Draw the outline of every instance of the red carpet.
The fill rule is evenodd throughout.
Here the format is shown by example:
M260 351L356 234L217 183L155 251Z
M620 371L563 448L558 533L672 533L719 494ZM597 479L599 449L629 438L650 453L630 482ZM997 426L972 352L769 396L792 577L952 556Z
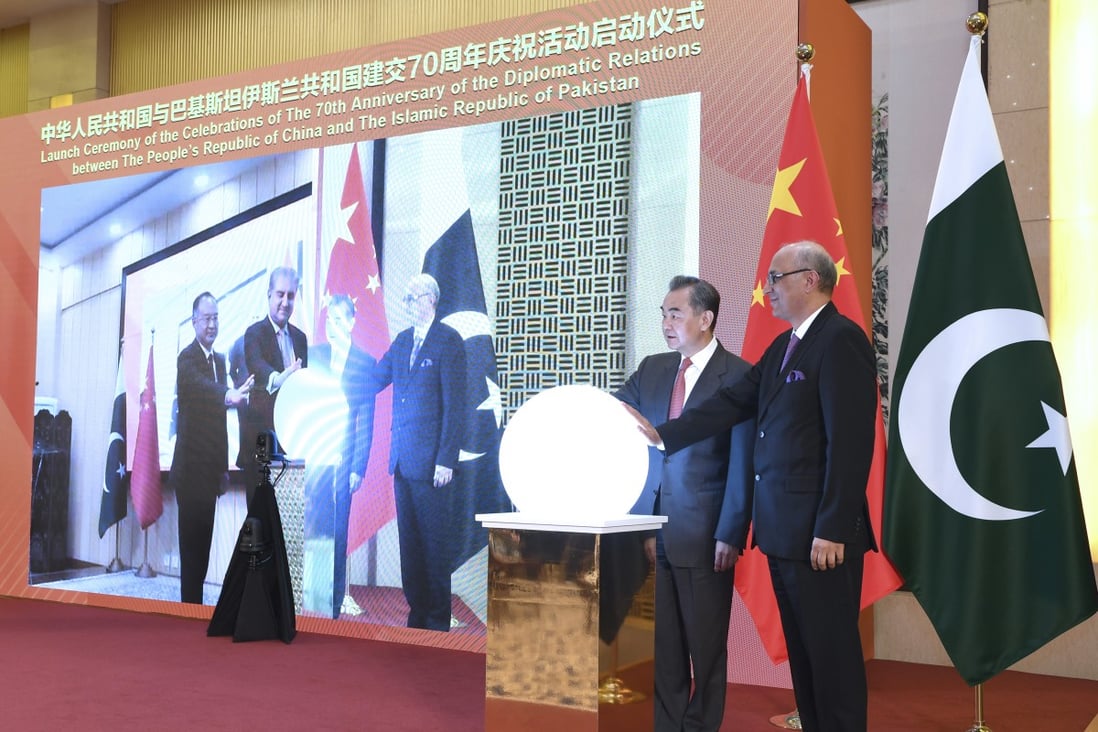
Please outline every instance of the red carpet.
M236 732L298 730L382 730L397 732L478 732L484 728L484 658L482 654L305 633L288 645L275 641L234 644L227 638L206 638L205 621L13 598L0 598L0 687L3 691L2 728L6 730L232 730ZM973 693L950 668L872 660L869 664L870 729L891 732L965 732L973 723ZM1098 682L1007 672L985 684L985 719L994 732L1082 732L1098 712ZM793 707L790 690L732 685L723 730L730 732L776 730L766 720ZM616 713L631 731L651 729L649 704L641 703Z

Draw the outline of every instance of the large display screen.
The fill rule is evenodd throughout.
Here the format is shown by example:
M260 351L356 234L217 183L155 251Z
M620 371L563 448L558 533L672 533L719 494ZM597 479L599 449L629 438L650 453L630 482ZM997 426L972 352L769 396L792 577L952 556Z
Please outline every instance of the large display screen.
M9 377L13 420L29 431L31 370L36 406L72 418L67 445L54 431L17 457L36 472L2 497L10 536L22 537L30 560L3 591L54 598L88 592L98 603L128 607L127 597L183 613L184 577L207 559L198 602L214 604L248 506L251 422L267 407L291 464L276 489L300 498L300 514L283 521L299 542L294 570L301 628L393 638L387 628L433 629L412 641L481 649L485 630L486 539L473 514L508 509L495 455L509 415L538 390L570 382L614 389L645 354L665 350L657 316L668 280L677 273L703 274L725 295L717 334L733 350L739 350L782 129L793 87L796 4L759 1L727 4L603 2L4 121L6 259L38 275L14 288L37 330L17 333L37 348ZM401 440L414 433L416 446L438 442L438 414L406 433L398 369L442 371L459 362L456 464L426 514L401 492L423 478ZM222 391L214 429L187 436L195 422L186 351L209 338L210 379ZM301 335L273 381L247 354L260 349L257 325L275 331L287 273L292 273L290 331ZM408 358L422 299L432 303L453 344ZM415 510L446 536L441 582L414 554L439 549L409 518ZM210 539L192 537L194 486L209 483ZM444 621L416 619L418 594L450 591ZM249 399L234 403L231 393L253 377ZM214 462L197 460L209 442L218 443Z

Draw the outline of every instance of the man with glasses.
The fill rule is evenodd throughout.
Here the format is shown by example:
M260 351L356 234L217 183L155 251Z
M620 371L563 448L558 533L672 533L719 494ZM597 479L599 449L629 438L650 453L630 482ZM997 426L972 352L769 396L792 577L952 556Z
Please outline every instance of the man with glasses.
M369 388L372 395L392 384L392 419L389 468L394 480L403 591L409 606L408 627L447 632L451 626L451 560L454 549L449 527L450 492L458 489L457 470L464 410L466 372L464 342L457 330L435 319L440 293L438 283L429 274L419 274L410 279L401 302L411 326L400 332L373 372Z
M179 353L177 360L176 394L178 407L175 448L168 482L174 491L178 507L178 534L180 561L181 602L202 604L204 580L207 574L217 498L225 491L228 454L226 410L246 403L254 381L249 375L237 389L229 387L224 356L212 350L219 330L217 301L210 292L203 292L193 301L191 322L195 332L195 339Z
M669 457L685 447L753 416L757 420L754 450L754 542L767 557L788 650L795 697L804 730L865 730L867 725L866 682L858 625L859 605L864 553L877 547L869 521L865 491L873 453L877 396L876 366L872 348L860 326L839 313L830 300L838 275L829 253L816 242L803 241L782 246L772 260L765 290L775 314L793 327L776 338L746 377L656 428L636 412L641 429L652 444L663 448Z

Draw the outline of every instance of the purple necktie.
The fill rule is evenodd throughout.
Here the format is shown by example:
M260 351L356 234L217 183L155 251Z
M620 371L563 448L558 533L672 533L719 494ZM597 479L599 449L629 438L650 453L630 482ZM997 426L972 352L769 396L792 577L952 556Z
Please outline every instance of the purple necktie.
M784 371L800 339L798 337L794 331L791 335L779 372Z

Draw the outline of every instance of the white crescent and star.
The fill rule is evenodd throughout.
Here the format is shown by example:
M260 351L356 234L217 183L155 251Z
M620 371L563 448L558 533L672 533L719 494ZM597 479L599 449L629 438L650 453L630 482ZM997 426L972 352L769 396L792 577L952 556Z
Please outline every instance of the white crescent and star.
M459 311L442 318L442 322L455 329L461 336L465 340L478 335L491 335L490 325L487 314L474 311ZM498 385L486 376L485 378L488 390L488 397L477 406L477 410L489 410L493 412L498 429L502 421L502 406L500 389ZM459 457L459 461L468 461L481 457L485 453L472 453L461 449Z
M962 475L955 459L950 432L950 418L957 392L964 378L978 361L997 350L1016 343L1036 341L1050 342L1046 322L1041 315L1029 311L1002 308L978 311L961 318L946 328L928 343L915 360L907 377L897 409L898 430L905 454L912 468L928 489L957 513L979 520L999 521L1023 519L1041 512L1019 510L1000 505L979 494ZM1072 452L1066 417L1042 401L1049 430L1024 447L1055 449L1062 470L1066 475Z
M117 432L111 432L108 441L108 451L115 441L122 442L124 441L123 436ZM124 465L120 462L116 470L112 471L118 474L120 479L125 477L125 470ZM104 493L110 493L110 490L105 480L102 488Z

